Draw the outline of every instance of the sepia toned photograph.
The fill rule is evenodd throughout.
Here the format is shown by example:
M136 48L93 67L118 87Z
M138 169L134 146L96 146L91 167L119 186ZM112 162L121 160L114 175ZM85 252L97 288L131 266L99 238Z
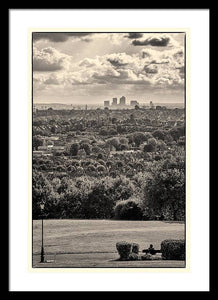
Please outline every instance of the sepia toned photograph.
M32 268L132 268L186 268L186 203L186 52L186 42L187 36L185 31L134 31L91 32L81 31L39 31L31 32L32 96L32 196L31 202L32 224Z

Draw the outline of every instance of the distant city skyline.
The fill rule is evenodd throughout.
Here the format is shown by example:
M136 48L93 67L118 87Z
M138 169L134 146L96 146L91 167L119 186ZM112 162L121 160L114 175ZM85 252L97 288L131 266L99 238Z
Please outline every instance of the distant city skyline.
M90 104L84 103L80 103L75 104L71 103L66 103L50 102L39 102L33 103L33 107L48 107L46 108L57 106L76 107L85 107L87 106L88 108L93 107L104 107L104 101L101 103L88 103ZM155 106L159 105L172 106L184 107L185 103L183 102L155 102L151 101L154 105ZM144 106L150 106L150 101L148 102L139 102L136 100L137 101L139 106L143 107ZM131 106L131 101L127 102L126 105L127 106ZM110 107L113 108L112 101L106 100L105 101L110 101ZM119 107L120 106L118 102L117 107Z
M55 103L75 104L101 104L106 100L116 97L119 99L123 94L129 101L136 100L139 102L159 102L180 103L184 102L184 79L185 75L184 48L185 33L143 33L139 32L121 33L69 33L39 32L33 34L33 99L34 103Z

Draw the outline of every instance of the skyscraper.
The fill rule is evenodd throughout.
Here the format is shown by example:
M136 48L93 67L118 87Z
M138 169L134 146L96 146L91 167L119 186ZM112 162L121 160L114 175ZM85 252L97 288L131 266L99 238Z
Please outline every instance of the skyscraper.
M130 103L131 106L139 105L138 101L134 100L131 100Z
M126 99L123 95L120 99L120 105L125 105L126 103Z
M150 101L150 109L154 109L154 105L152 101Z
M117 98L113 98L112 101L112 105L117 105Z

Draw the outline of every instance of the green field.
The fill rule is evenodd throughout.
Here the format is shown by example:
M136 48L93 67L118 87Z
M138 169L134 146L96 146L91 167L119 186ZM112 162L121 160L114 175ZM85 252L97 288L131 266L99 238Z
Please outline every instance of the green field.
M163 239L183 239L185 235L185 228L184 223L153 221L125 221L103 220L44 220L44 243L45 253L51 256L56 253L56 264L60 267L68 266L69 267L109 266L116 267L121 264L115 261L119 256L116 250L116 242L125 240L126 241L139 243L140 251L149 247L150 243L154 245L155 249L160 249L160 244ZM53 267L53 265L43 264L39 265L41 245L41 220L33 220L33 266L38 267ZM161 261L151 262L146 261L145 264L157 264L166 266L166 262ZM133 267L141 262L129 262L129 266ZM177 262L176 266L183 266L181 262ZM173 264L170 261L167 266Z

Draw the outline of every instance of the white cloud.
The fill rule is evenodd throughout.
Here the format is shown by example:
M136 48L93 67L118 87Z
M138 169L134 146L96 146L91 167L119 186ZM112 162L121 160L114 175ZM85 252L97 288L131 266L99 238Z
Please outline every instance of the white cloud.
M70 56L69 56L65 54L61 53L54 48L50 47L44 48L40 50L35 47L34 46L33 53L33 70L36 71L43 72L47 72L56 71L68 68L70 65Z
M100 84L149 84L153 86L158 85L168 85L170 86L179 84L179 85L183 84L184 66L184 58L181 49L171 50L163 52L147 49L141 51L139 55L128 55L124 53L117 53L101 56L97 56L96 58L92 59L87 58L75 64L72 64L70 69L58 72L56 72L57 76L51 75L47 76L43 76L45 84L70 84L74 85Z
M141 36L132 40L132 44L135 46L143 46L162 47L178 47L179 45L179 43L169 34L161 34L154 33L156 34L150 33L151 34L145 33ZM133 36L134 38L134 35Z
M72 80L72 84L101 84L105 83L110 84L144 84L148 85L149 83L153 86L160 84L172 86L173 84L178 85L176 84L183 85L183 80L184 58L182 48L176 48L176 49L165 51L160 51L148 49L143 50L138 54L129 55L125 53L116 53L100 56L93 59L89 59L87 58L81 61L75 66L75 70L68 74L69 80Z
M60 43L65 42L70 38L78 40L78 39L83 40L87 38L87 36L90 36L91 34L92 33L84 32L34 32L33 35L33 40L34 42L42 40L46 40L51 42Z
M149 46L143 48L133 47L141 50L137 53L129 54L122 52L100 55L93 58L87 57L77 62L73 62L70 55L64 54L51 47L40 49L34 48L34 71L34 88L34 93L42 94L47 92L52 94L52 90L57 95L98 95L109 94L114 90L120 90L124 89L131 92L137 91L143 94L147 91L165 90L180 91L184 90L184 51L183 47L176 46L168 47L153 47Z

